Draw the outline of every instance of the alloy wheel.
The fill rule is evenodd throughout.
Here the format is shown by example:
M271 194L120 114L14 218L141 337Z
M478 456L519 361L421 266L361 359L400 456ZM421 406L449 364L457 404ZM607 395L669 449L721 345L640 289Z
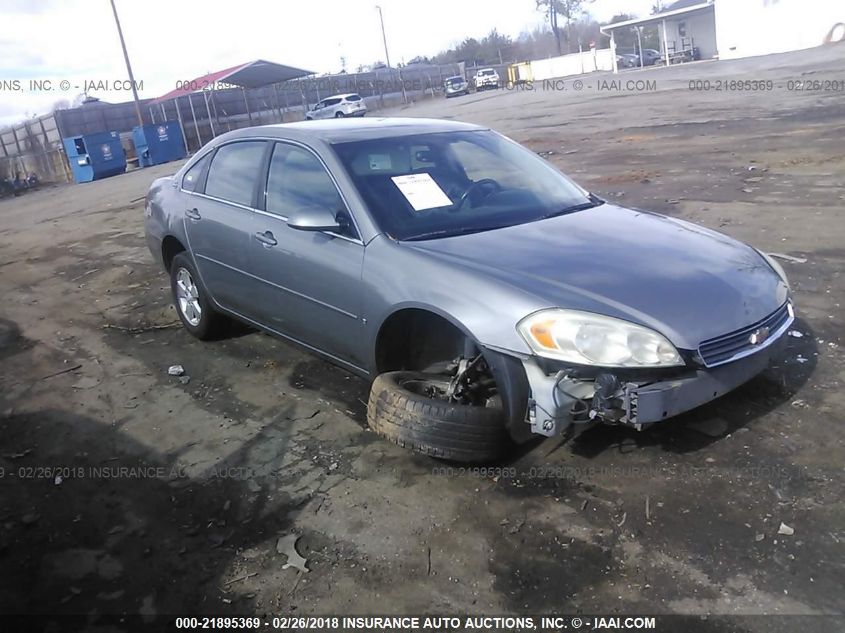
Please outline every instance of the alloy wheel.
M194 281L190 272L186 268L181 268L177 271L176 282L176 290L178 306L181 313L187 322L194 327L198 326L202 317L202 309L199 299L199 289L197 285Z

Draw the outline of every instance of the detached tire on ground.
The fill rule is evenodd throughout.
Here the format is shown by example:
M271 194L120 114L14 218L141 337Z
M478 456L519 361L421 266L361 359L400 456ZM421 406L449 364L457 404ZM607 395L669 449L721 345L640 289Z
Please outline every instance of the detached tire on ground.
M430 381L432 376L418 372L399 371L380 374L373 382L369 397L367 418L369 426L379 435L398 445L435 458L464 462L490 462L501 456L508 443L503 410L498 407L473 406L451 403L417 393L407 387L415 383Z

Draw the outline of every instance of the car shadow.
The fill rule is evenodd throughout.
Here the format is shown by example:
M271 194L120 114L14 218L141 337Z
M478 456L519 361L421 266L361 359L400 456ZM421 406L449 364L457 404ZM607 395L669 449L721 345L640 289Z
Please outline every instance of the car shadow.
M19 326L14 322L0 317L0 360L13 356L33 346L33 342L22 335Z
M788 335L784 348L772 367L742 386L714 401L665 422L654 424L640 431L631 427L596 424L572 426L560 437L550 439L538 437L522 444L512 444L503 457L496 461L496 465L511 465L536 452L548 457L567 446L576 455L590 458L612 449L624 452L650 446L659 446L670 452L683 453L698 451L741 428L752 426L755 421L793 398L814 372L818 360L816 338L808 323L797 318L791 330L802 332L800 339ZM294 365L287 380L291 388L311 390L318 393L327 401L343 407L343 412L363 428L367 428L368 383L359 377L320 358L310 358ZM232 321L225 338L235 338L258 332L248 325Z
M226 581L236 563L236 553L264 545L282 533L289 532L303 504L300 499L278 500L267 507L270 478L253 476L251 452L269 441L260 433L208 469L187 476L180 452L161 453L113 426L68 410L46 409L0 417L0 468L4 474L0 542L0 564L9 571L0 578L0 613L42 617L41 630L67 630L74 627L60 616L86 615L88 624L116 623L108 615L144 614L144 625L172 623L170 617L161 614L227 614L255 612L251 594L241 592L233 581ZM282 455L290 439L279 426L272 437ZM0 409L8 404L0 394Z
M213 340L218 341L232 340L244 337L249 335L261 333L259 329L252 326L237 319L231 318L227 318L223 326Z

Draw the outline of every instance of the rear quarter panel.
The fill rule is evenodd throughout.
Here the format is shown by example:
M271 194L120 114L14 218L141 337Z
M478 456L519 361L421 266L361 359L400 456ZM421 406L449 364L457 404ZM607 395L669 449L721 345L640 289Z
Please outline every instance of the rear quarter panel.
M187 241L185 237L180 204L183 193L178 189L176 176L168 176L154 180L148 193L145 208L145 232L147 244L154 258L160 265L164 265L162 254L162 242L166 236L170 235L176 238L187 248Z

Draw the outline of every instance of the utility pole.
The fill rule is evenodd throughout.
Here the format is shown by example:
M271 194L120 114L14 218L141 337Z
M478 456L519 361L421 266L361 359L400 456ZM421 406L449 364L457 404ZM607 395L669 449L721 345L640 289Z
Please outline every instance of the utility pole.
M644 64L642 48L642 36L641 27L635 27L637 33L638 47L638 54L640 63L640 67L643 68Z
M385 53L387 67L390 68L391 67L388 50L385 31L382 9L378 4L375 8L379 11L379 13Z
M114 0L110 0L118 33L127 70L131 86L136 112L138 119L139 125L143 126L143 120L141 112L139 99L135 82L123 34Z

